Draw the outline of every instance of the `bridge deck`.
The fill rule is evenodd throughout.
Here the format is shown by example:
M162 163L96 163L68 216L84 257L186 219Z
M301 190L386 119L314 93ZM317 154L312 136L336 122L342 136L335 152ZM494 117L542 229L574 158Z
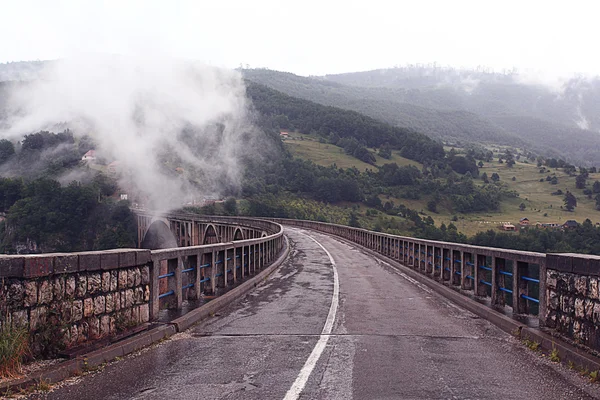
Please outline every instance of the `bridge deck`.
M517 399L577 398L582 399L600 397L598 388L563 366L557 366L526 350L513 338L488 323L461 309L349 245L322 234L289 228L288 232L293 248L291 257L276 274L246 299L219 315L152 349L108 366L105 370L58 389L46 396L52 399L155 399L174 398L197 399L267 399L302 398L311 399L438 398ZM339 304L336 311L331 307L334 291L334 272L326 253L312 237L329 251L335 262L339 280ZM331 335L320 335L327 327L328 315L333 322Z

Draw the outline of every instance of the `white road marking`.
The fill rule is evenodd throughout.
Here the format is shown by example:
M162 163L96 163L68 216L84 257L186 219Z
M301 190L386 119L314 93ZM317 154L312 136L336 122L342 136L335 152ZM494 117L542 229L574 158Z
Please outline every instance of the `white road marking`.
M313 237L305 233L299 232L301 234L308 237L320 246L327 254L332 265L334 276L334 284L332 300L327 318L319 339L305 363L294 383L285 395L284 400L294 400L298 399L306 384L320 357L326 346L331 334L337 311L339 299L339 280L335 262L333 258L327 249Z

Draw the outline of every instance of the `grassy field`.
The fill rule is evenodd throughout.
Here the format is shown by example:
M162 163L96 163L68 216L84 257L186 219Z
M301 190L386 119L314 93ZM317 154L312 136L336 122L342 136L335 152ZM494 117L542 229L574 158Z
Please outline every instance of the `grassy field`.
M320 143L317 136L294 133L290 133L290 137L285 142L286 148L295 156L312 161L319 165L328 166L335 164L339 168L350 168L355 167L362 171L375 168L371 165L346 154L342 148L328 143ZM422 168L422 164L412 160L402 157L395 150L392 154L392 158L388 160L378 156L374 149L369 150L375 155L376 161L376 165L380 166L386 163L395 163L401 166L408 165L413 165L420 169Z
M509 188L518 192L520 197L502 200L499 212L456 214L458 221L453 222L461 232L471 235L479 231L497 228L504 222L509 222L517 225L521 218L527 217L532 225L538 222L545 223L563 223L567 220L573 219L581 223L588 217L593 223L600 222L600 211L595 210L595 200L587 198L575 185L575 176L570 177L561 170L548 170L544 173L540 173L536 164L517 163L511 168L496 161L484 164L480 170L480 174L487 173L489 178L494 172L499 174L501 182L506 183ZM570 191L577 197L577 206L573 212L569 212L561 208L564 204L564 195L551 195L560 188L563 192ZM452 222L453 214L447 210L441 209L439 214L430 213L436 224ZM556 174L559 184L553 185L544 180L547 176ZM590 188L595 180L600 180L600 173L591 174L587 182ZM518 208L521 203L525 204L526 208L523 212ZM425 208L425 202L421 202L421 208L414 208L418 210Z
M588 217L593 223L600 222L600 211L595 210L595 200L587 198L575 185L575 176L569 176L561 170L548 169L542 174L535 163L518 162L511 168L495 160L480 167L480 174L486 173L491 178L492 173L499 173L500 181L519 194L518 198L503 199L498 212L470 213L466 214L456 213L442 203L438 205L438 213L429 212L426 207L429 197L416 200L402 199L380 195L382 202L391 201L396 205L403 204L410 208L421 212L423 216L431 216L435 221L436 225L454 223L460 232L470 235L490 229L500 229L501 224L506 222L518 225L520 218L527 217L532 225L538 222L545 223L563 223L567 220L573 219L581 223ZM292 133L284 145L296 156L313 161L317 164L325 166L334 164L343 168L355 167L361 170L374 169L373 166L345 154L342 148L333 145L319 142L316 136ZM563 192L570 191L577 197L577 207L572 213L561 208L564 204L564 195L551 195L560 188ZM400 165L414 165L421 169L422 165L414 161L401 157L395 151L391 160L386 160L376 155L375 150L370 149L376 156L378 165L394 162ZM590 189L594 181L600 180L600 173L591 174L587 182ZM554 186L544 179L549 175L556 175L559 183ZM526 207L523 212L518 208L522 202ZM459 154L463 153L463 149L455 147L455 151ZM475 178L476 183L483 183L479 178ZM492 146L497 149L503 146ZM360 211L365 211L361 205Z

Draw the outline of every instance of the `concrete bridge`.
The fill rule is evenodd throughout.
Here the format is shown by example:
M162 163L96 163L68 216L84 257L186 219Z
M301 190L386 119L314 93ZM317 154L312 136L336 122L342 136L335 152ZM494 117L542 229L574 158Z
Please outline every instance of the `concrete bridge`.
M10 314L25 313L34 335L41 307L50 307L58 301L54 285L50 295L44 291L44 282L76 279L71 301L91 304L91 309L72 324L65 341L73 345L73 332L99 321L98 333L89 329L84 342L111 335L110 318L124 310L136 324L152 322L150 339L171 336L171 340L107 366L103 371L62 387L45 396L58 399L187 398L196 399L238 399L505 398L600 398L600 390L588 379L525 348L518 339L526 339L548 349L555 348L562 361L593 370L600 365L592 353L598 350L600 307L598 288L599 258L572 254L553 255L471 246L389 235L355 228L306 221L140 214L140 245L157 230L182 247L154 250L128 250L70 255L2 258L2 270L11 265L14 285L19 282L26 288L23 303L15 302ZM147 342L137 336L88 355L86 362L107 361ZM229 297L234 299L225 307L211 311L206 319L188 330L196 311ZM168 322L159 323L169 312L182 314L192 303L218 296L204 306ZM31 281L36 283L38 304L31 304ZM243 296L234 292L249 284L257 289ZM87 278L87 293L81 294L80 277ZM66 268L68 258L77 258L77 268ZM120 311L107 306L119 296ZM97 254L98 270L89 263ZM107 331L102 331L103 320L108 320Z

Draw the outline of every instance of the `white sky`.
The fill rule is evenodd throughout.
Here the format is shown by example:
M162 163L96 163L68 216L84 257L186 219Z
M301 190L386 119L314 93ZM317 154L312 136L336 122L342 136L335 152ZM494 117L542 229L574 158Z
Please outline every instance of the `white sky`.
M499 71L503 68L531 69L553 76L575 73L600 74L599 27L600 3L593 1L482 0L476 1L454 0L373 0L363 1L345 0L293 1L280 0L112 1L0 0L0 62L82 56L81 52L170 56L204 61L217 66L236 67L241 64L293 72L301 75L335 73L382 68L411 63L431 63L461 67L487 66Z

